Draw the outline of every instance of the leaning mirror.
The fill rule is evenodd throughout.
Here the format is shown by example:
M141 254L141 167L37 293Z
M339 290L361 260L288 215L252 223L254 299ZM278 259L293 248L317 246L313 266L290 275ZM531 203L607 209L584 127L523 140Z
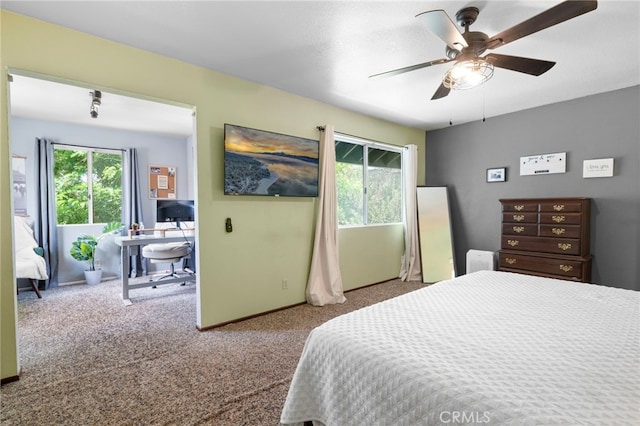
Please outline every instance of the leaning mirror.
M452 278L456 276L448 194L446 187L417 187L418 222L423 282L431 283Z

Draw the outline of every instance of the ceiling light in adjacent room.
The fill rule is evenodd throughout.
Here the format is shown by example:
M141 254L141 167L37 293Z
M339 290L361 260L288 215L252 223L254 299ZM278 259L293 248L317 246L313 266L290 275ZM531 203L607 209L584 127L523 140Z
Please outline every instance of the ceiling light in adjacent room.
M96 91L89 92L89 93L92 98L92 100L90 110L90 115L93 119L98 117L98 109L101 104L101 91L95 90Z

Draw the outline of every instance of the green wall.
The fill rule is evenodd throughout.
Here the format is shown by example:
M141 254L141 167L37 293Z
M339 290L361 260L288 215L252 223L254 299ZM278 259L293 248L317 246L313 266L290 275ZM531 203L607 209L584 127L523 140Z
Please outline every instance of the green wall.
M226 122L309 138L318 138L317 125L333 124L337 131L396 145L416 144L424 154L425 131L393 124L130 47L1 10L1 44L0 63L2 70L0 109L1 130L0 157L0 254L1 378L17 376L19 367L15 325L16 307L11 239L10 184L10 146L8 138L7 87L7 67L89 84L93 87L196 106L197 112L196 159L196 188L198 208L199 280L198 290L199 310L193 326L206 327L293 304L303 302L312 246L316 200L254 197L224 197L223 192L223 126ZM397 276L402 252L402 228L396 225L346 230L340 236L341 262L346 290ZM228 216L233 219L234 233L225 234L224 221ZM424 159L420 160L419 183L424 184ZM288 290L282 290L282 279L288 282Z

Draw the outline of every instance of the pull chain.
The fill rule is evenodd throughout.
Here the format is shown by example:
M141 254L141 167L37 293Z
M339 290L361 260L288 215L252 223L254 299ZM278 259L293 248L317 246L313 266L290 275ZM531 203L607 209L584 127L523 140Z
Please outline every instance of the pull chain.
M483 84L482 93L483 91L483 97L482 122L486 122L485 109L486 111L486 91L485 84Z

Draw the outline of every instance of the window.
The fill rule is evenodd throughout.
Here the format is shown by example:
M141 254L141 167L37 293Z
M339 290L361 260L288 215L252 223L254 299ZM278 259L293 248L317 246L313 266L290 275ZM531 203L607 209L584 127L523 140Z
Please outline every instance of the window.
M338 225L357 225L395 223L402 221L402 189L401 148L388 146L343 135L335 134L336 162L336 181L337 189Z
M58 225L71 224L83 224L121 222L122 202L122 152L114 150L98 149L64 146L54 146L54 180L56 200L57 220Z

